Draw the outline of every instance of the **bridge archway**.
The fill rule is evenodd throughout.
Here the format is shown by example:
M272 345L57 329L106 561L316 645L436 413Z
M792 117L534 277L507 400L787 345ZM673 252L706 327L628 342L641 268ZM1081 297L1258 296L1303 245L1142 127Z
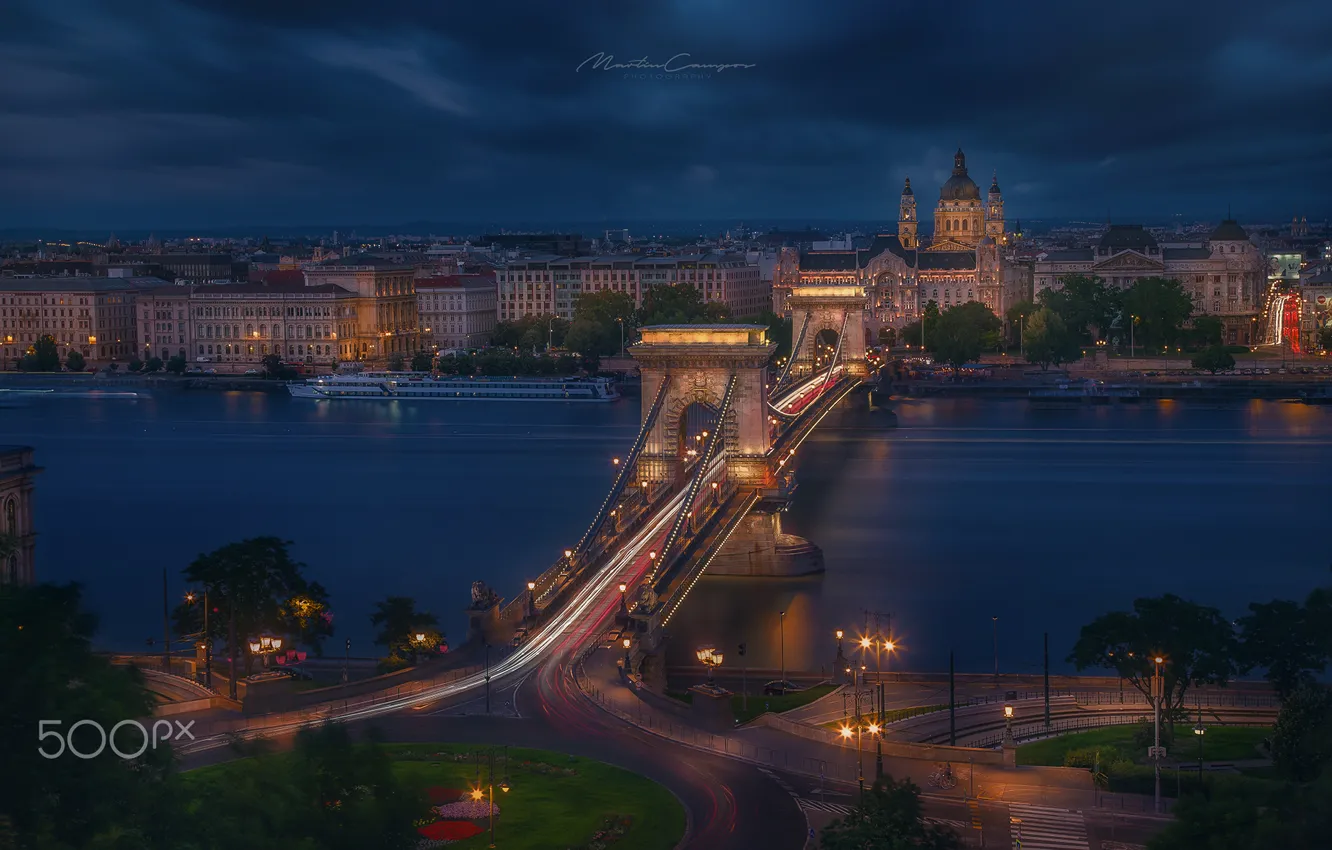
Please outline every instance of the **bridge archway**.
M686 462L682 455L705 428L708 410L723 436L728 475L739 482L758 483L767 477L767 452L771 445L767 417L766 365L776 347L767 341L765 325L681 325L641 328L640 342L628 350L641 366L643 414L645 421L664 381L666 388L661 410L651 428L639 460L639 480L650 483L676 480ZM722 422L715 421L733 377L736 384L730 408Z
M798 285L793 287L788 302L796 325L795 332L802 341L794 355L793 371L797 374L807 374L819 368L820 339L839 341L841 345L840 359L849 374L865 378L868 374L865 352L864 322L867 301L865 287L857 285ZM804 334L800 334L800 325L809 322ZM825 359L822 365L825 369L829 362Z

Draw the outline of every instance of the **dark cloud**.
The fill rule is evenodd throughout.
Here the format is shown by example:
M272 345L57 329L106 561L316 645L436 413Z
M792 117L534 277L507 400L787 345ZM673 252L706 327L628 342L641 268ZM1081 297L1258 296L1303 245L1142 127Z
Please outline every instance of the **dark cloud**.
M1219 0L1204 7L1134 0L1113 4L963 4L680 0L651 3L274 2L270 0L9 0L0 42L0 227L40 223L84 227L353 222L821 218L890 221L904 175L926 200L962 144L978 181L997 168L1013 215L1025 217L1215 215L1229 204L1248 218L1326 215L1332 170L1332 7L1295 0ZM688 53L692 62L754 65L679 80L578 66L598 51L623 61Z

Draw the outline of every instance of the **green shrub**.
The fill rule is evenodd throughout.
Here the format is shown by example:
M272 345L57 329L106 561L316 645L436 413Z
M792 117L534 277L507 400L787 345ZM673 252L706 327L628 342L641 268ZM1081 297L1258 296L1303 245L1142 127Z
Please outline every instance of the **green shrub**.
M1065 753L1064 766L1093 769L1099 766L1100 771L1104 773L1110 773L1116 770L1125 769L1132 766L1132 758L1119 747L1108 746L1106 747L1088 747L1071 749Z

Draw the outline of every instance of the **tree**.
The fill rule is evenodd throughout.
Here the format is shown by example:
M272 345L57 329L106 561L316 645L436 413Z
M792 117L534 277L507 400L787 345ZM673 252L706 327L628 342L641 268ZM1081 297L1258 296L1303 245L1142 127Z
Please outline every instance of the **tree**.
M1032 301L1024 299L1012 304L1004 313L1005 325L1005 338L1009 345L1021 345L1026 319L1034 314L1038 308Z
M291 637L322 655L322 641L334 632L326 590L318 583L307 580L302 573L305 565L294 560L288 551L289 543L274 537L257 537L223 546L209 554L201 554L182 573L191 587L206 588L218 615L210 618L210 628L231 647L230 621L234 614L236 644L248 673L253 661L248 649L248 639L267 634ZM182 633L201 632L203 616L197 605L182 604L175 611L176 628Z
M1332 772L1326 772L1320 780L1310 785L1273 784L1266 789L1219 783L1206 795L1186 795L1173 808L1174 818L1148 842L1148 850L1274 850L1278 848L1314 848L1326 846L1326 838L1332 831Z
M1195 354L1191 361L1193 367L1199 369L1205 369L1214 374L1219 371L1233 368L1235 364L1234 356L1223 346L1218 344L1209 347Z
M880 346L886 349L890 349L895 346L897 333L896 329L891 327L881 327L878 332L877 336Z
M405 364L405 359L403 355L395 352L389 356L387 363L388 371L403 371Z
M1332 775L1332 770L1326 770L1332 759L1332 690L1321 684L1306 682L1285 697L1275 725L1272 741L1272 756L1274 764L1282 774L1293 781L1302 782L1311 781L1324 771Z
M604 290L599 292L585 293L577 297L573 322L569 325L565 342L565 347L586 357L596 355L611 355L619 353L623 337L626 346L633 342L633 332L639 323L633 300L627 293L610 290Z
M1231 623L1217 609L1198 605L1170 593L1160 597L1135 599L1132 612L1111 612L1082 627L1079 637L1067 659L1079 669L1098 668L1113 670L1152 701L1151 682L1155 657L1165 658L1161 667L1165 690L1163 709L1177 710L1183 706L1186 692L1194 684L1225 684L1238 670L1239 649Z
M42 334L21 360L20 367L23 371L56 372L60 371L60 358L58 352L56 340L50 334Z
M162 358L155 356L148 358L144 365L144 373L154 373L162 370L163 366Z
M442 643L443 635L438 628L438 620L432 613L416 610L415 600L409 597L391 596L378 603L370 618L372 625L378 627L375 643L388 649L388 660L399 659L415 663L418 653L436 648Z
M243 759L226 766L220 774L203 773L191 785L189 808L193 823L209 823L208 830L189 830L190 850L226 850L236 847L276 850L283 847L304 850L358 850L365 847L408 850L420 841L414 822L428 815L428 802L395 774L391 760L377 733L372 730L363 742L354 742L345 725L330 723L298 731L292 753L277 753L265 742L238 747Z
M1058 313L1047 307L1042 307L1034 314L1028 317L1024 334L1026 359L1030 362L1039 364L1044 369L1080 359L1082 353L1080 345L1075 335L1069 331Z
M1205 315L1194 318L1189 334L1189 345L1201 350L1214 346L1221 346L1223 337L1223 324L1218 317Z
M167 371L178 375L184 373L188 365L185 356L176 355L169 358L165 367ZM265 366L267 359L265 357Z
M1266 670L1266 677L1283 700L1302 686L1313 683L1317 675L1325 670L1330 660L1322 612L1288 600L1275 600L1268 603L1250 603L1249 608L1251 613L1238 621L1241 630L1244 668L1261 667ZM1317 595L1310 598L1316 604Z
M411 362L411 370L417 372L427 372L431 371L434 357L428 352L422 351L418 351L413 356Z
M754 320L758 324L763 324L768 327L767 338L770 343L774 343L777 347L773 355L773 361L775 362L789 356L793 342L793 324L791 318L779 315L771 311L764 311Z
M281 356L275 353L263 356L261 360L261 365L266 376L269 377L277 377L282 374L285 368Z
M1100 277L1071 274L1060 277L1060 287L1043 290L1039 297L1040 305L1051 309L1060 316L1074 340L1080 344L1088 344L1096 338L1104 338L1115 318L1121 310L1121 295L1118 289L1107 287Z
M902 330L900 337L903 344L932 351L931 342L937 334L937 326L941 314L937 302L929 300L922 310L921 318L906 325ZM922 337L925 341L922 347Z
M920 799L920 789L908 779L898 782L887 776L874 784L849 814L823 828L819 847L829 850L959 850L963 847L960 838L949 828L926 821Z
M721 302L705 300L702 293L692 284L683 282L671 284L659 284L648 288L643 297L643 306L639 318L639 326L672 324L715 323L730 319L729 309Z
M941 313L933 340L927 340L930 350L937 353L940 358L956 368L975 361L984 349L987 334L998 334L1001 324L997 316L981 302L971 301L954 306Z
M132 355L128 365L128 370L136 373L142 370L143 366L143 361L138 358L137 355Z
M68 353L66 359L66 368L72 372L83 372L86 367L86 361L81 352L71 349Z
M1138 279L1122 296L1123 311L1132 319L1136 317L1136 328L1134 332L1137 343L1147 350L1157 350L1175 345L1181 338L1183 323L1190 317L1194 302L1178 281L1157 277Z
M155 704L136 668L112 666L107 656L93 653L91 642L98 620L83 607L80 587L74 584L25 586L0 585L0 715L0 765L0 835L7 821L20 838L13 846L54 848L170 847L169 832L184 826L179 815L161 804L171 796L164 787L172 775L170 749L160 745L134 761L120 759L109 748L89 759L74 756L66 745L60 758L47 759L38 752L59 753L63 745L53 736L39 740L40 731L55 731L70 738L77 752L94 753L102 742L95 727L85 724L71 734L74 723L87 720L109 732L121 720L149 717ZM121 728L115 742L122 751L135 751L143 740L136 731Z

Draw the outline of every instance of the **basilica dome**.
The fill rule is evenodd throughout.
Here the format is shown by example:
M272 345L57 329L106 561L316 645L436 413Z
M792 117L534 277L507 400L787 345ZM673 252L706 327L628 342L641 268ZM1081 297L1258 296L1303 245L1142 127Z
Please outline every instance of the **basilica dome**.
M965 156L960 148L955 155L955 164L951 177L941 186L940 195L940 201L979 201L981 196L977 184L969 177L965 163Z

